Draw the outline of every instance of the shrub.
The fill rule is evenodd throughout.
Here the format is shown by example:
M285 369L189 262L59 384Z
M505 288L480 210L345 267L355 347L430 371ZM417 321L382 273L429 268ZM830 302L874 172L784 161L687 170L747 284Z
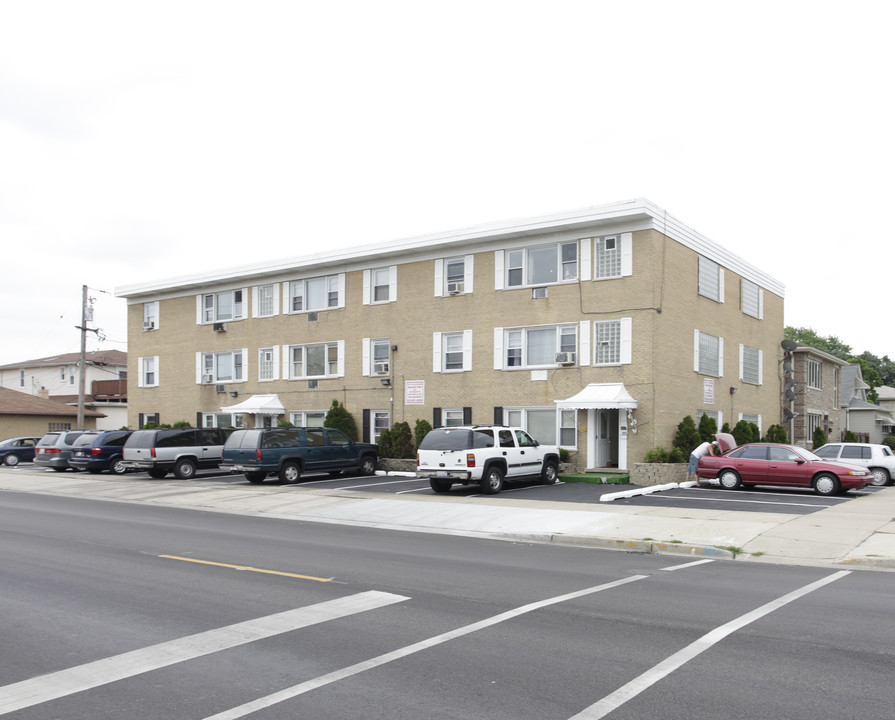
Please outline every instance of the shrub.
M561 463L569 463L571 456L569 451L565 448L559 448L559 457Z
M667 463L669 454L664 448L656 447L645 454L644 461L646 463Z
M185 420L181 420L174 423L172 427L175 429L188 429L192 428L191 423Z
M712 417L707 414L703 414L699 421L698 430L701 442L711 442L715 440L715 436L718 431L717 421Z
M844 442L859 442L856 434L850 430L846 430L844 437Z
M392 426L390 434L391 454L389 457L398 458L411 458L415 457L412 435L408 422L397 422Z
M689 454L686 454L678 448L673 448L669 454L667 462L674 463L684 463L688 462L689 458Z
M679 424L673 442L673 447L678 449L688 457L691 452L702 442L694 420L688 414Z
M886 445L895 452L895 435L890 435L882 440L882 444Z
M822 427L817 426L814 431L812 437L813 448L817 449L821 447L826 444L827 438L825 433Z
M725 422L722 427L721 432L724 433L730 434L731 430L730 426L728 422Z
M285 427L293 427L293 425L290 421L286 420L280 420L277 425L277 426L282 428Z
M340 430L346 434L352 440L357 441L358 438L357 427L353 417L344 407L341 403L334 399L331 407L327 414L323 423L325 427L335 428Z
M419 447L422 441L425 437L432 429L431 423L424 419L420 419L416 421L414 428L414 439L415 447Z
M782 425L774 424L768 427L766 438L767 442L782 443L788 443L788 437L785 429Z
M744 420L740 420L735 425L731 433L736 441L737 445L741 445L753 442L753 431L750 423Z

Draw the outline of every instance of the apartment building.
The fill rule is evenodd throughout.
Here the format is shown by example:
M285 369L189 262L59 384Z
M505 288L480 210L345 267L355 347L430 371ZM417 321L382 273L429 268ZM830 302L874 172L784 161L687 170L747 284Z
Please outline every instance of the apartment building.
M466 423L522 425L540 440L566 447L576 468L627 468L656 446L669 448L677 425L685 415L713 414L719 425L745 418L761 426L780 422L781 392L778 365L783 328L784 288L780 282L678 221L646 199L636 200L343 250L322 250L310 256L121 287L115 293L127 300L130 375L129 425L186 420L206 426L265 426L286 419L297 425L319 424L335 399L354 415L366 441L396 422L426 419L435 426Z

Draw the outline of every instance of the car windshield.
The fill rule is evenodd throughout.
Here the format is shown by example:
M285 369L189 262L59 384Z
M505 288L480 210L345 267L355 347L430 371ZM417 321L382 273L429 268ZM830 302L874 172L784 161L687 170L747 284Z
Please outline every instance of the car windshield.
M53 446L58 441L59 435L57 434L51 434L43 437L37 444L42 447Z
M15 442L15 438L10 438L12 439L8 439L0 441L0 446L6 446L11 445Z
M811 461L815 461L822 460L824 459L810 451L806 449L799 447L793 447L792 450L805 459Z

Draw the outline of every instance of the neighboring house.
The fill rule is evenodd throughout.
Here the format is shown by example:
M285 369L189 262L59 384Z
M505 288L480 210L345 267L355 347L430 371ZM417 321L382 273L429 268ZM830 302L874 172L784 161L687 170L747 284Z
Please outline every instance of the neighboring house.
M878 405L887 413L891 415L895 410L895 388L884 385L876 388Z
M793 419L783 423L793 443L809 449L813 448L813 435L817 427L821 427L829 440L841 438L842 427L840 405L844 368L851 367L848 362L824 351L808 346L800 346L793 351L794 376L795 386L792 390L794 397L792 401Z
M889 410L881 405L874 404L868 401L866 395L871 386L864 383L860 364L850 364L843 368L842 379L841 405L843 433L848 429L857 436L859 442L878 444L886 437L895 431L895 420Z
M286 419L296 425L319 425L335 399L354 415L364 441L373 441L396 421L426 420L436 427L466 423L521 425L540 441L565 447L575 468L627 468L657 446L669 448L681 418L709 413L721 425L745 418L764 430L781 418L778 363L782 355L784 289L781 283L685 225L648 200L637 200L349 249L318 249L306 258L267 262L117 288L116 295L127 300L130 387L129 426L187 421L205 426L269 426Z
M78 401L80 353L67 353L0 366L0 387L70 405L76 409ZM102 417L97 426L101 429L117 429L127 425L127 353L117 350L103 350L86 353L85 388L85 409L99 412Z
M31 436L40 437L51 431L77 429L77 408L69 405L37 396L14 391L6 388L0 388L0 439L23 436ZM84 429L94 429L97 425L97 421L104 417L102 413L91 411L84 411Z

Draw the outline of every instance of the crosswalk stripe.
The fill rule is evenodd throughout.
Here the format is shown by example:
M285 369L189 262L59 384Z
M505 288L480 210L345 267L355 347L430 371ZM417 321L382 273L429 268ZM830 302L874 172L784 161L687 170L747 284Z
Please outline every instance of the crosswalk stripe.
M376 591L369 591L275 614L180 638L5 686L0 688L0 716L8 713L181 662L269 637L408 600L405 596Z

